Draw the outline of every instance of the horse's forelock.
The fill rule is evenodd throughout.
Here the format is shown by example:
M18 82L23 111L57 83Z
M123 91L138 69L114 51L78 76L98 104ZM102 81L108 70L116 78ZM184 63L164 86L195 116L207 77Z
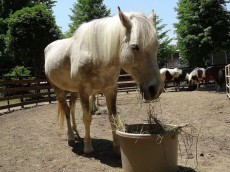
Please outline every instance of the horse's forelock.
M137 36L135 41L137 41L136 44L139 44L143 49L150 48L148 47L154 45L157 47L158 46L158 42L156 36L156 31L152 23L148 20L146 16L141 13L133 13L135 14L131 14L130 16L132 24L132 34ZM151 47L151 48L155 48L156 47Z

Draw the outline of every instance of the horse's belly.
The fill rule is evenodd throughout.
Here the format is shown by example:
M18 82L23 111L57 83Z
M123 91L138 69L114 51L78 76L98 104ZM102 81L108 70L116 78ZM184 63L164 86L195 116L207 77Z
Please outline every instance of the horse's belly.
M73 83L68 80L62 80L61 82L57 82L55 85L61 89L64 90L72 92L78 92L78 88L76 87L76 83Z
M70 76L71 75L66 75L63 73L55 73L48 76L49 79L52 83L53 84L57 87L63 90L74 92L78 92L77 83L72 80Z

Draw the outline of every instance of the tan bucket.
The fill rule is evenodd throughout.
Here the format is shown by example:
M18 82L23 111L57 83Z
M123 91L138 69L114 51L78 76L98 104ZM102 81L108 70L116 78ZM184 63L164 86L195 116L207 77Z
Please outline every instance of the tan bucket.
M121 154L122 162L122 166L125 172L176 172L178 169L177 165L178 149L178 134L167 134L162 137L156 134L133 134L122 132L117 130L116 132L119 137L120 143Z

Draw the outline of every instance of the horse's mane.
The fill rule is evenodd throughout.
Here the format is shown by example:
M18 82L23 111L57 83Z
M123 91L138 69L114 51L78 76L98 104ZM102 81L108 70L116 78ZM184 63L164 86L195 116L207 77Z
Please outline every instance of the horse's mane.
M92 56L94 62L97 62L99 59L105 63L109 63L112 58L116 58L120 56L119 51L121 47L125 37L126 31L120 20L118 15L111 17L107 17L99 19L94 20L90 22L82 24L75 32L72 38L73 44L72 50L77 53L82 52L87 53L87 55ZM124 13L131 21L132 25L132 33L135 35L136 39L131 41L137 41L134 43L138 43L140 47L145 48L149 48L148 45L153 45L154 41L156 42L156 32L154 28L152 23L147 20L146 16L141 13ZM141 37L140 35L141 32Z

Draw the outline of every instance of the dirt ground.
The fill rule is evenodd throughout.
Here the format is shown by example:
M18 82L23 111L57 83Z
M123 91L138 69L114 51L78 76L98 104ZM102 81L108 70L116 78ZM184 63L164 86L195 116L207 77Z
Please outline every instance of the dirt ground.
M38 171L67 172L83 172L87 171L100 172L117 172L122 171L121 159L114 154L112 146L110 126L106 112L102 110L105 106L105 100L101 96L100 101L101 115L94 115L91 127L91 134L95 151L90 157L83 154L83 141L77 142L74 148L69 147L67 143L65 131L60 131L56 123L56 103L41 105L34 107L3 114L0 117L0 171L9 172L34 172ZM181 170L179 171L204 172L228 172L230 168L230 101L225 92L205 91L185 91L177 92L169 89L162 94L159 102L155 103L155 110L159 119L167 123L180 124L189 123L188 127L183 129L179 139L178 164ZM139 94L135 92L131 93L119 93L117 104L119 114L125 123L129 123L146 122L147 118L146 112L147 108L146 104L140 103ZM84 135L84 129L81 117L82 113L77 103L77 119L78 129L82 138Z

